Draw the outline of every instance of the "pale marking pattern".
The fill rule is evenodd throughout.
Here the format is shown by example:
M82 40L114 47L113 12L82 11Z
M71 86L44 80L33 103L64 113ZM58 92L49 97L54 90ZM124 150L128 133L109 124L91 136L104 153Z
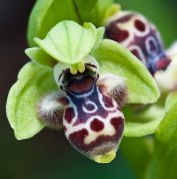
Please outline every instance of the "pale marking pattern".
M124 118L123 113L116 109L119 107L113 99L113 107L111 108L107 108L104 103L103 98L102 100L103 96L97 89L97 91L99 95L99 100L104 109L104 110L108 111L108 115L106 118L106 119L98 115L92 116L83 123L79 123L81 124L74 125L78 118L77 107L73 104L71 100L69 98L70 103L69 103L68 107L72 107L74 110L75 115L70 124L64 118L63 122L64 126L68 129L65 132L66 137L69 138L70 134L71 134L78 131L85 129L88 131L89 135L85 137L84 142L85 144L89 144L94 141L100 136L105 135L113 136L116 134L116 130L115 130L113 125L109 121L113 118L117 118L119 117ZM100 131L93 131L90 127L91 122L94 120L95 119L97 119L104 123L104 128ZM97 105L94 102L95 106ZM81 97L80 95L79 97Z

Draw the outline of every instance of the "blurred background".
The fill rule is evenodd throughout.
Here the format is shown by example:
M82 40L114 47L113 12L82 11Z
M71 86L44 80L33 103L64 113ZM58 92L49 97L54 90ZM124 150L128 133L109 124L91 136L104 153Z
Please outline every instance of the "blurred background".
M87 159L70 147L62 132L57 132L46 129L44 130L35 137L31 139L22 141L17 141L14 136L6 117L5 110L5 105L8 92L11 85L16 81L16 77L19 70L28 60L24 54L24 50L27 46L26 39L26 33L28 18L33 5L34 5L35 0L26 1L18 0L0 0L0 179L58 179L62 178L67 179L86 178L93 179L136 179L133 171L126 160L119 151L116 159L111 163L107 165L99 165ZM176 11L177 7L177 0L135 0L120 0L118 1L124 9L129 9L141 12L151 19L157 26L160 30L167 48L177 37L177 15Z

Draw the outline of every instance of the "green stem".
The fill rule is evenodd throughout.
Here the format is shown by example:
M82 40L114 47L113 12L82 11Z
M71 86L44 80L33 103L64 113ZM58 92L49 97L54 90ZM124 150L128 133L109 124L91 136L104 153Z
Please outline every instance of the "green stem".
M76 2L74 1L76 0L72 0L75 11L78 18L79 23L82 25L83 23L79 10L79 9Z

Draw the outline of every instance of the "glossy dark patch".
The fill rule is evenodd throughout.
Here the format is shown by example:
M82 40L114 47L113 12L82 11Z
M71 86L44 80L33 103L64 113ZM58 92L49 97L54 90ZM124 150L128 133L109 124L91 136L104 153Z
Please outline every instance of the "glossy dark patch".
M102 130L104 127L104 123L101 121L97 119L95 119L91 122L90 127L92 130L97 132Z
M116 23L111 23L106 29L106 37L107 37L118 42L122 42L126 40L128 38L129 34L129 32L125 30L121 30L120 27L119 29Z
M85 137L88 135L88 131L86 129L82 129L82 130L75 132L71 134L70 133L69 139L74 146L77 146L77 148L81 148L81 149L85 146L84 141Z
M137 49L133 49L132 51L131 49L131 53L136 56L139 60L142 60Z
M116 118L112 118L111 121L110 121L113 126L114 126L115 130L119 131L123 130L123 119L120 117L114 117Z
M66 109L64 119L65 117L65 120L69 123L71 123L72 120L75 116L74 109L70 107Z
M145 24L141 21L137 19L136 21L135 19L135 25L136 29L137 29L142 32L144 32L146 28Z
M103 95L103 101L106 107L109 108L115 107L113 105L113 101L110 97Z

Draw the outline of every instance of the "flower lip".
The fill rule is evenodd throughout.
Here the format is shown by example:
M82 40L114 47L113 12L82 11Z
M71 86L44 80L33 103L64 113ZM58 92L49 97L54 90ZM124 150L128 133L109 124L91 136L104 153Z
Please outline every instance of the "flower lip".
M148 62L147 67L152 75L154 76L157 71L165 71L169 65L171 61L166 55L167 54L162 53L154 57L149 57L149 59L153 59L154 60L149 60L149 64Z

